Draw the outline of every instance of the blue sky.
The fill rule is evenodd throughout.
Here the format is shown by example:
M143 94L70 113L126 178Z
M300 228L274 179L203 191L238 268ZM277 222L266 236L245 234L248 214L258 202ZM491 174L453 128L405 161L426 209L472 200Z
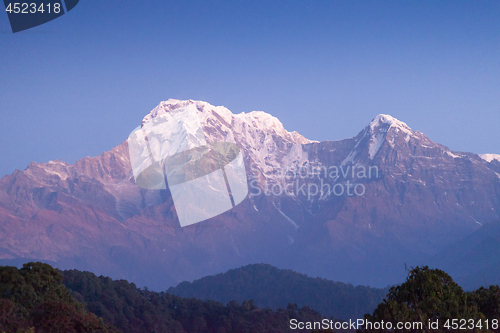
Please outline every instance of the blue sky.
M71 12L55 20L24 32L12 34L6 13L0 14L0 120L3 127L0 166L0 176L23 168L32 161L41 162L58 159L72 163L85 156L95 156L123 142L146 114L162 100L170 98L204 100L215 105L224 105L235 113L262 110L279 118L287 130L295 130L308 138L318 140L336 140L354 136L379 113L390 114L453 150L500 154L500 1L171 1L82 0Z

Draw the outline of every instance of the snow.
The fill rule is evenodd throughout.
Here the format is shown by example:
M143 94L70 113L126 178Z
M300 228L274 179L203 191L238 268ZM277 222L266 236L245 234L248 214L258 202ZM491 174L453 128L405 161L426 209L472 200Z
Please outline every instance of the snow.
M454 158L461 158L462 156L457 155L453 153L450 151L448 153L448 151L445 153Z
M356 156L358 152L356 150L352 150L349 155L342 161L341 166L343 166L348 163L354 164Z
M379 114L371 121L369 125L373 134L375 128L379 127L381 125L389 125L389 128L394 128L399 131L401 131L407 134L407 138L411 137L414 133L414 131L405 123L389 115L383 114Z
M63 162L59 159L57 159L57 160L39 164L39 168L40 167L48 174L53 175L57 175L61 180L65 180L69 177L69 173L68 169L69 165L67 163Z
M160 119L168 118L169 126L161 129L156 135L161 136L161 133L168 132L172 138L172 132L177 133L176 138L191 141L190 145L195 146L203 145L203 136L207 143L214 142L230 142L238 144L246 156L250 157L260 170L264 172L275 170L287 163L301 162L307 159L307 153L303 152L302 145L314 142L305 138L297 132L288 132L277 118L262 111L234 114L224 106L215 106L203 101L169 99L158 104L143 120L143 128L154 119L158 118L157 122L161 122ZM177 122L173 121L174 115L179 110L194 110L198 119L182 119L182 128L177 128ZM153 155L170 155L170 152L187 148L185 147L177 147L181 142L171 142L171 147L168 152L162 147L155 147ZM204 136L197 132L200 125ZM188 112L190 116L194 113Z
M493 162L491 161L495 160L500 162L500 155L496 154L479 154L479 157L488 162Z
M366 128L365 133L371 135L369 147L369 156L372 161L384 143L387 132L392 128L397 132L401 132L406 134L405 141L408 142L415 133L407 124L389 115L383 114L379 114L374 118Z
M381 132L383 133L379 133L372 137L369 147L369 156L372 161L382 146L385 138L385 132Z
M286 156L283 157L282 162L284 166L290 166L294 164L301 165L305 162L308 161L308 154L302 149L302 145L298 143L294 143L296 144L293 144L289 152Z
M290 217L289 217L285 214L278 208L274 202L273 201L273 205L283 217L285 217L286 220L292 224L296 231L299 227Z
M207 128L213 129L215 124L220 125L218 132L230 132L234 136L245 133L252 135L256 132L270 132L274 133L290 142L297 142L304 144L314 142L305 138L296 132L289 132L285 130L282 123L275 117L262 111L254 111L247 113L234 114L228 109L222 106L214 106L206 102L189 100L184 101L172 99L161 102L143 119L143 124L160 115L173 112L177 109L191 105L195 106L198 110L198 116L205 133ZM220 120L223 120L222 125Z
M309 140L296 132L288 132L277 118L262 111L234 114L224 106L214 106L206 102L189 100L185 101L170 99L159 104L143 119L143 125L155 118L163 118L166 114L175 113L177 109L191 109L197 115L199 122L194 118L189 120L190 125L184 120L183 128L165 128L166 131L178 133L178 140L189 138L192 146L203 145L203 136L207 143L223 141L236 143L241 147L245 155L255 162L258 169L272 178L273 170L278 170L284 166L289 167L300 164L308 160L307 153L302 149L302 145L317 142ZM387 133L391 130L406 135L405 139L407 143L416 133L405 123L389 115L379 113L365 129L364 135L369 139L368 152L369 158L373 160L385 142ZM359 144L364 140L360 139L354 148L342 162L342 165L353 164L361 155ZM161 152L152 152L156 155L167 155L182 148L177 147L167 152L163 148L157 147ZM200 125L204 136L195 131ZM170 118L176 118L172 114Z
M65 180L69 177L67 173L65 172L63 173L55 171L56 170L45 169L45 170L47 173L59 176L62 179L60 180Z
M262 130L267 131L274 131L278 133L286 132L281 122L275 117L262 111L254 111L247 113L241 113L234 116L241 121L248 123L251 123L255 127Z
M163 113L153 118L143 125L142 129L147 135L148 142L151 149L152 156L155 161L162 161L165 157L174 155L193 148L207 145L197 114L197 109L192 104L187 106L178 108L167 113Z

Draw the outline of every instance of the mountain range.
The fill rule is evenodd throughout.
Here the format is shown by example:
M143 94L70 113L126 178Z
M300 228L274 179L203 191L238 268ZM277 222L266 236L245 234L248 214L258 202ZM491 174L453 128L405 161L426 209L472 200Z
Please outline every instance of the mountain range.
M86 157L71 165L59 160L32 164L0 179L0 257L2 265L36 260L48 262L62 269L74 268L125 279L156 290L164 290L184 280L192 280L252 263L264 263L338 281L382 287L403 281L406 275L405 266L427 263L479 230L488 223L500 219L500 155L483 155L452 151L389 115L379 114L354 137L338 141L311 141L295 132L288 132L277 118L261 111L233 114L226 108L192 100L183 101L171 99L160 103L141 122L192 104L197 108L199 121L208 142L234 142L241 148L247 172L249 194L244 201L231 210L205 221L185 227L180 227L170 190L146 190L136 186L131 168L127 141L97 157Z

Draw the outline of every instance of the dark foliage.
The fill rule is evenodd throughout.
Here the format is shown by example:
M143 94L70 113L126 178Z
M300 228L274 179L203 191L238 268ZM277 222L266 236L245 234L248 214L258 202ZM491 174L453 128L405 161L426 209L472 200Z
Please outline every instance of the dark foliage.
M475 291L471 293L471 297L478 307L480 312L484 314L488 318L495 318L500 319L500 286L491 286L487 289L482 287Z
M371 326L357 332L480 332L498 331L497 326L491 321L499 319L500 299L499 286L493 286L488 289L481 288L473 292L464 292L460 286L454 282L448 274L438 269L431 269L426 266L421 268L417 267L411 270L406 281L399 286L391 288L386 298L375 310L372 315L367 314L364 318L371 323L385 323L384 329L374 329L381 327ZM398 323L422 323L422 327L410 326L397 330ZM485 327L487 318L490 327ZM432 328L429 323L437 323ZM389 322L392 327L387 327Z
M140 289L124 280L113 280L109 278L75 270L61 272L44 263L27 263L20 269L13 267L0 267L0 332L26 333L65 332L125 332L130 333L197 332L291 332L290 320L295 318L299 322L319 322L325 317L306 306L300 307L291 303L284 309L258 308L252 299L240 303L233 300L224 305L215 301L204 301L193 298L184 298L163 292L159 293ZM432 331L425 325L422 329L394 330L362 330L359 332L422 332L445 332L454 331L443 326L447 319L486 320L500 319L500 287L481 288L471 293L465 292L454 282L450 276L441 270L416 267L410 271L407 280L399 286L393 287L371 315L367 314L364 318L372 322L423 322L439 320L439 327ZM290 270L284 272L290 276L296 293L307 293L308 289L301 285L300 278L294 280ZM247 282L249 277L231 281L233 290L245 290L239 284ZM483 325L483 329L460 330L460 332L475 331L487 331ZM251 265L258 270L268 265ZM500 331L490 326L489 331ZM270 296L281 291L277 289ZM273 273L274 268L266 267ZM330 296L324 293L325 300ZM270 273L268 280L274 278Z
M64 283L76 299L87 304L88 309L110 323L128 333L153 332L290 332L290 319L306 322L320 321L324 318L320 314L306 306L301 308L294 304L289 306L285 309L272 310L267 308L261 309L256 306L252 300L239 303L231 300L226 306L218 302L212 301L204 301L193 298L183 298L162 292L160 293L139 289L133 284L123 280L115 281L103 276L98 277L92 273L71 270L64 272Z
M119 332L115 328L104 324L103 320L85 310L84 305L76 302L62 283L62 275L48 264L31 262L26 264L20 269L13 267L0 267L0 332L36 332L44 333L63 332L67 333L88 332Z

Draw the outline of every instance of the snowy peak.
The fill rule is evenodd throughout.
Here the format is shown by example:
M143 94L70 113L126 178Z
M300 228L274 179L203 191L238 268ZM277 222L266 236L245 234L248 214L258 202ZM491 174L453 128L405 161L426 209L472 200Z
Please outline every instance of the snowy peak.
M391 130L395 132L395 136L400 132L406 135L404 139L407 143L415 133L407 124L389 115L384 114L380 114L375 117L365 129L364 136L369 137L369 158L373 160L381 148L383 144L386 140L387 134ZM394 145L394 136L392 140L392 145Z
M365 161L374 160L385 147L389 150L397 150L406 154L415 154L415 147L419 147L425 150L437 148L437 144L433 142L422 133L411 129L407 124L387 114L379 114L354 138L355 142L355 146L346 157L341 164L355 164L365 159ZM440 150L446 150L446 147L441 147Z
M175 126L186 128L192 127L189 122L199 126L207 143L216 142L230 142L238 144L243 151L245 157L255 162L261 170L271 170L280 166L292 152L297 159L303 159L302 149L292 149L295 147L314 142L295 132L288 132L277 118L267 113L260 111L254 111L246 113L234 114L228 109L223 106L215 106L203 101L169 99L158 104L142 121L143 127L155 119L172 117L180 110L194 110L197 119L182 118Z
M372 133L377 131L377 129L384 129L386 133L390 128L394 128L398 131L401 131L411 136L415 133L407 124L389 115L383 114L379 114L370 122L369 126Z
M498 154L479 154L479 157L488 162L496 161L500 162L500 155Z
M256 128L266 131L273 131L277 133L282 133L286 132L281 122L277 118L270 115L262 111L253 111L248 113L242 113L235 115L235 119L236 117L239 122L244 122L252 124Z
M198 109L198 117L206 135L213 135L217 137L212 139L228 139L230 142L243 132L263 132L281 137L289 142L304 144L312 142L296 132L288 132L277 118L269 114L262 111L254 111L247 113L233 114L230 110L223 106L214 106L204 101L184 100L169 99L159 103L142 121L143 124L163 114L172 112L178 109L193 105ZM210 138L206 138L211 142Z

